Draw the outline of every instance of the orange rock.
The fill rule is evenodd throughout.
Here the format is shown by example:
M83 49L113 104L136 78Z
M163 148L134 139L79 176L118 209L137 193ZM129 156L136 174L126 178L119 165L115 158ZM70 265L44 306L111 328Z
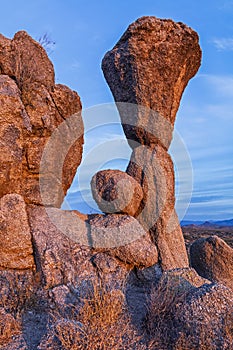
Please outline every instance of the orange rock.
M9 193L17 193L22 195L27 203L50 205L59 207L62 202L67 191L71 184L82 157L83 133L83 124L81 114L81 102L77 93L62 85L55 85L53 66L43 48L25 32L18 32L12 40L0 36L0 65L1 69L0 84L0 118L1 124L0 129L1 147L0 166L0 196ZM41 161L45 146L53 133L64 122L65 135L61 134L60 140L53 145L55 151L50 157L50 167L46 169L46 173L41 174ZM45 184L46 190L50 187L52 195L45 198L40 196L39 178L40 174ZM69 124L70 116L77 115L76 122L79 133L75 134Z
M100 209L102 211L106 213L124 213L133 216L136 214L140 206L141 201L143 197L143 192L141 187L135 179L124 172L117 170L103 170L94 175L91 182L92 194Z
M114 96L116 102L122 102L134 104L134 107L119 106L120 115L125 133L130 145L134 148L133 140L140 144L151 145L160 141L168 149L172 136L172 130L182 94L188 82L196 73L200 65L201 57L201 51L199 46L197 33L187 26L181 23L177 23L171 20L165 20L150 16L140 18L131 24L111 51L107 52L102 62L102 68L106 79ZM163 126L161 129L161 122L163 119ZM167 128L165 135L164 134L166 126Z
M190 254L191 264L194 269L202 276L212 281L218 282L223 284L232 289L233 289L233 249L217 236L213 236L206 238L201 238L197 240L191 245L190 250Z
M8 269L31 269L35 268L35 266L33 254L32 241L25 205L23 198L19 195L15 194L8 194L0 199L0 224L1 228L0 235L0 267Z
M162 20L155 17L142 17L130 25L118 42L111 51L107 52L102 62L102 69L115 99L120 115L123 128L128 141L133 150L130 162L126 172L137 180L143 189L144 195L140 212L136 217L145 229L150 232L158 248L163 270L188 266L188 258L181 229L175 212L174 177L173 163L167 152L172 139L172 134L176 115L182 94L188 82L196 73L200 65L201 53L197 33L182 23L176 23L171 20Z
M4 309L0 307L0 348L2 349L3 346L10 342L13 338L20 334L21 329L20 324L20 322L15 319L11 314L7 313Z

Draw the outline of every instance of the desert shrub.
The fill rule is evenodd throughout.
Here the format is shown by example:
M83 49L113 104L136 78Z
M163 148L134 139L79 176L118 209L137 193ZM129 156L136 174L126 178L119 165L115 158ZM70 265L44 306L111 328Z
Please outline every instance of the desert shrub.
M166 350L170 349L171 343L172 334L171 330L171 326L174 322L174 314L175 310L179 308L185 300L189 287L186 282L178 276L171 276L164 274L161 279L157 286L153 287L150 294L148 298L147 307L148 308L147 315L145 319L145 329L148 336L150 340L148 347L151 349Z
M142 343L140 336L136 332L131 323L125 302L124 295L120 290L110 290L106 287L100 284L95 284L92 289L82 301L82 305L78 313L73 319L62 318L57 321L54 326L54 337L62 350L80 350L89 349L94 350L139 349L143 350L147 348Z
M223 293L225 291L219 287L212 285L205 285L201 288L196 288L187 281L177 276L173 276L165 273L161 279L157 287L152 290L148 303L148 310L145 322L145 327L149 340L149 349L160 350L231 350L233 342L233 316L231 303L229 300L229 308L226 307L226 300ZM215 287L219 294L211 294ZM219 304L216 304L216 297Z
M50 37L48 33L45 33L39 37L38 41L42 47L46 50L48 55L52 53L54 49L55 43Z
M38 281L37 283L36 276L30 271L26 272L14 271L0 271L0 307L3 307L7 312L13 314L11 315L17 316L21 314L24 310L36 297L36 292Z

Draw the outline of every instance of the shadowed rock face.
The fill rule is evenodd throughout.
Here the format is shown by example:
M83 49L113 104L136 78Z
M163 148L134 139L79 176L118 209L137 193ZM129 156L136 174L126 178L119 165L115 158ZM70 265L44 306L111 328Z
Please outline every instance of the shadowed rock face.
M102 68L118 107L125 134L133 151L127 170L128 174L136 179L143 189L144 197L141 206L141 213L135 217L151 235L158 248L160 259L163 269L168 269L188 266L188 259L181 230L175 210L174 181L174 172L172 160L166 151L170 145L176 115L182 94L188 82L196 73L200 65L201 57L201 52L198 41L198 35L190 28L181 23L176 23L171 20L161 20L154 17L142 17L132 24L128 28L114 48L106 54L102 62Z
M0 34L0 131L1 145L0 166L1 170L0 177L0 196L9 193L17 193L22 195L27 203L60 206L75 174L82 157L83 131L83 124L81 116L81 103L78 94L67 87L54 82L54 69L44 49L24 31L17 33L11 41ZM47 184L48 188L53 189L53 196L41 199L39 183L40 164L45 145L55 129L77 112L77 120L80 136L68 151L64 152L62 134L60 138L61 142L56 141L53 147L57 150L57 154L50 158L50 165L41 175ZM59 173L57 165L63 156L65 159L61 175ZM69 140L70 135L68 131L64 139Z

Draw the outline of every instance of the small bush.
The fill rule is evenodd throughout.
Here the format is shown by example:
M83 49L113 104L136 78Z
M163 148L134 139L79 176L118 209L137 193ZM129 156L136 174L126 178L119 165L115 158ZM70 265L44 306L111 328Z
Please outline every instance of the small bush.
M63 318L56 322L54 328L54 334L60 347L65 350L82 350L86 349L95 350L110 350L137 349L146 350L146 347L141 343L141 339L136 333L131 323L126 306L125 305L124 294L119 290L108 290L108 288L96 284L90 293L82 302L82 306L74 320Z
M233 342L233 316L231 304L226 309L226 298L229 292L225 289L226 295L224 293L224 288L219 287L215 287L217 291L215 295L214 290L214 285L204 284L201 290L189 283L187 279L175 275L164 273L157 287L152 290L148 303L148 310L145 322L145 329L150 340L148 348L155 350L231 350Z
M166 350L170 349L172 336L171 331L171 324L173 324L175 320L173 318L174 313L175 309L179 308L185 300L187 293L189 289L187 282L178 276L171 276L164 274L161 279L158 285L151 290L151 293L148 299L148 310L147 315L145 321L145 328L148 336L151 340L149 343L149 348L151 349Z
M12 271L0 271L0 307L2 307L9 313L15 316L19 316L25 309L29 303L36 298L36 291L37 287L36 276L34 276L32 272L28 271L28 272L22 271L24 272Z
M39 37L38 41L42 47L46 50L48 55L52 53L54 49L55 45L55 43L50 37L48 33L44 33L43 35Z

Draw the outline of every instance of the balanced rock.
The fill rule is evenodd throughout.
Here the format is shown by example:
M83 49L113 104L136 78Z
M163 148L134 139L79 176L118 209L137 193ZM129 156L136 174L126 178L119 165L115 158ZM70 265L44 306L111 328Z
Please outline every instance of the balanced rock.
M158 142L162 142L167 149L171 140L173 127L182 94L188 82L196 73L200 65L201 57L201 52L198 41L198 35L192 29L181 23L176 23L171 20L164 20L153 17L142 17L129 26L126 31L112 50L107 52L102 62L102 69L115 99L118 104L124 130L127 138L132 148L135 144L129 141L133 140L140 144L151 145ZM126 105L131 104L135 106Z
M25 203L23 199L20 195L14 194L6 195L0 199L0 225L1 229L0 234L0 267L7 269L30 269L35 268L34 258L33 255L32 240L27 216Z
M124 172L117 170L103 170L94 175L91 182L92 193L94 198L98 205L101 210L106 213L124 213L132 216L136 215L143 197L143 192L141 187L135 179Z
M56 85L54 81L54 69L44 49L25 32L18 32L12 40L8 39L1 35L0 40L0 134L2 151L0 158L0 196L10 193L17 193L23 196L27 203L60 206L75 174L82 157L83 131L83 124L81 114L81 102L77 93L62 85ZM48 143L48 150L44 149Z
M233 249L228 245L220 238L216 236L205 238L201 238L197 240L191 245L190 250L190 254L191 264L194 269L202 276L212 281L216 281L225 285L233 289Z
M115 99L120 115L123 128L128 141L133 150L130 162L126 172L137 180L143 189L143 199L140 214L136 217L145 230L149 231L158 248L161 265L164 270L186 267L188 266L188 258L180 225L175 211L174 176L173 162L167 152L172 139L172 134L176 115L182 94L188 82L196 73L200 65L201 57L201 51L199 46L197 33L182 23L176 23L171 20L163 20L152 17L142 17L132 24L128 28L114 48L105 55L102 62L102 69Z

